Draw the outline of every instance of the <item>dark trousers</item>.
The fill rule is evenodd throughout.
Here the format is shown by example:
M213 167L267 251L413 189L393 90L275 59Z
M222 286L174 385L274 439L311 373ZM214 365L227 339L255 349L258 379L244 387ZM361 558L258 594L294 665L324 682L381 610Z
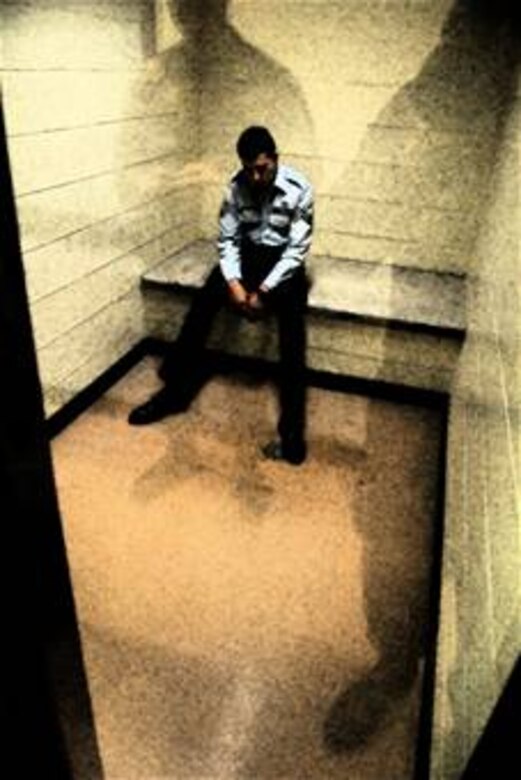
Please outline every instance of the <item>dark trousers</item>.
M280 361L278 375L280 415L278 429L282 441L290 447L302 443L305 437L305 363L306 341L305 313L307 302L308 282L304 269L300 268L288 279L283 281L265 297L267 309L277 317ZM219 266L215 266L209 275L204 285L196 294L185 319L178 337L166 356L160 373L171 393L179 403L188 407L210 374L205 355L205 347L213 323L218 312L230 299L228 288ZM280 257L281 249L244 244L241 251L242 282L246 289L252 291L257 290L260 284Z

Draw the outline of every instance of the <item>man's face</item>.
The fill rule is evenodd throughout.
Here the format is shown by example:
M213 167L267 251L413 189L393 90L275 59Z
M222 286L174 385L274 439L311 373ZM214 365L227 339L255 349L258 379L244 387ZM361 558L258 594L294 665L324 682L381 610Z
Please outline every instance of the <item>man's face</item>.
M243 169L250 187L255 192L262 192L268 189L272 183L276 175L277 167L277 157L262 153L252 161L242 161Z

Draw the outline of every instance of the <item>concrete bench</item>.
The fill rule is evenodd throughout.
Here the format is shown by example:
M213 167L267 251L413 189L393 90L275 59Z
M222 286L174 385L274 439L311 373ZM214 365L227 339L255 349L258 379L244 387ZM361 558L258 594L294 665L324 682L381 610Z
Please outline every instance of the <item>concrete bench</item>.
M308 364L311 368L368 379L377 379L407 386L448 392L465 333L465 276L449 273L435 272L327 256L312 256L307 263L312 283L309 297L308 330ZM141 279L147 336L163 340L175 339L191 296L203 283L210 269L217 261L215 242L201 240L190 244L148 271ZM235 354L273 359L277 355L275 329L265 322L251 323L225 311L218 317L209 346Z

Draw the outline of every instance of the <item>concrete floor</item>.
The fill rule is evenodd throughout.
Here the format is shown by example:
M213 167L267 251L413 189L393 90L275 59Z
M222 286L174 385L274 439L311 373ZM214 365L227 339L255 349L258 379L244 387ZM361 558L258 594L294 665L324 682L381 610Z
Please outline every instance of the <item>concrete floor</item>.
M99 742L106 780L277 778L348 778L352 780L406 780L412 778L422 678L423 641L427 618L441 418L438 411L313 389L309 393L309 460L300 468L261 460L257 448L271 437L276 421L276 399L272 386L238 377L214 378L188 413L145 428L132 428L125 422L129 409L159 385L154 358L145 359L53 442L53 458Z

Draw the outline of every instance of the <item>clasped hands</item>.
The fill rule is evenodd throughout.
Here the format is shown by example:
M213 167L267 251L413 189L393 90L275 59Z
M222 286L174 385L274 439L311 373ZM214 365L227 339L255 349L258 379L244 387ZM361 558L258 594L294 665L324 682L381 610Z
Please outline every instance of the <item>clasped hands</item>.
M260 318L265 312L265 305L261 296L261 292L267 292L267 290L263 290L262 285L258 291L248 292L239 280L233 280L228 286L231 301L233 305L237 310L248 318L252 320Z

